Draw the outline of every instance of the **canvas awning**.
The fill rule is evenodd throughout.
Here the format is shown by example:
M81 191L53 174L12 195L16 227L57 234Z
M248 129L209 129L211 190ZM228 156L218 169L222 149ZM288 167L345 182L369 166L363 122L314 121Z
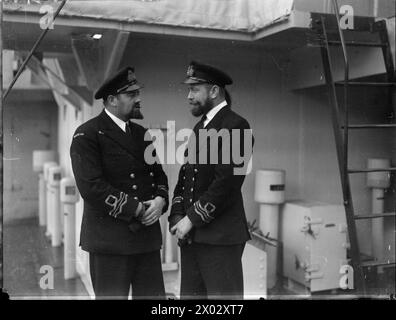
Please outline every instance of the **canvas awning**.
M248 33L254 33L287 17L291 13L294 0L172 0L140 0L106 1L87 0L83 1L69 0L60 13L59 18L83 18L92 20L109 21L132 24L154 25L178 28L187 28ZM37 0L35 6L33 1L29 4L6 2L4 10L8 13L20 13L31 14L38 13L44 3ZM55 6L60 2L45 2L50 5Z

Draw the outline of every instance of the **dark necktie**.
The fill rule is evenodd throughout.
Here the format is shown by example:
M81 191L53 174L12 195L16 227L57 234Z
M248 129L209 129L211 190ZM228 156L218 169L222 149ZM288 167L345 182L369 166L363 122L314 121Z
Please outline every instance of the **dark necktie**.
M131 135L131 132L130 121L127 121L125 127L125 132L129 135Z
M203 115L201 119L196 125L193 130L198 135L199 130L204 128L204 122L206 119L206 115Z
M200 121L194 126L192 135L193 133L195 136L195 140L196 146L195 151L199 144L198 140L199 136L199 130L204 128L204 122L206 119L206 115L203 115ZM191 148L191 142L192 144L191 137L188 142L187 147L185 150L184 155L186 158L188 155L188 149Z

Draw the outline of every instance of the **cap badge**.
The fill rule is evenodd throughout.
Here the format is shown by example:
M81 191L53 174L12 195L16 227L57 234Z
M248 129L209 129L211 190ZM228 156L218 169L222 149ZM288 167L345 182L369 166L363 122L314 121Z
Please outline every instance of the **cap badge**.
M135 76L133 71L132 70L128 70L128 74L127 78L128 76L128 81L131 82L135 80Z
M192 77L194 74L194 69L193 65L190 65L187 70L187 75L188 77Z

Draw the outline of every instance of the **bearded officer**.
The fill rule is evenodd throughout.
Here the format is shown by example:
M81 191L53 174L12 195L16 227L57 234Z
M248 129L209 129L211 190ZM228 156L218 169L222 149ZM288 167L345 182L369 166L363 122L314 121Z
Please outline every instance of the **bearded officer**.
M104 109L99 115L80 126L75 132L70 151L73 171L78 188L84 201L84 209L81 228L80 246L89 253L90 272L96 298L127 298L131 285L133 298L161 298L165 296L160 254L162 239L159 218L168 208L168 180L159 162L148 166L144 158L144 151L152 142L145 140L146 129L130 120L143 118L140 109L140 92L141 86L136 80L134 68L128 67L120 71L102 85L95 94L95 99L103 99Z
M241 188L247 171L241 170L238 174L235 168L244 167L246 163L237 164L232 157L235 153L239 155L245 151L245 140L252 148L253 140L249 124L246 120L231 109L231 98L225 87L233 83L229 75L219 69L202 63L192 62L188 68L187 79L183 82L189 86L188 101L192 107L191 112L196 117L202 117L193 130L192 136L197 140L195 148L188 148L188 162L181 167L174 192L169 220L170 231L178 237L181 250L181 283L180 294L182 298L214 298L243 299L243 275L241 258L246 241L250 239L243 203ZM218 133L217 141L209 140L207 148L200 148L204 138L199 135L205 130ZM244 157L249 163L252 149L248 148ZM230 139L220 140L221 132L229 133ZM210 162L213 151L219 162ZM190 151L195 152L195 157L191 157ZM239 138L234 140L235 132ZM231 157L226 162L227 154ZM214 144L219 147L213 149Z

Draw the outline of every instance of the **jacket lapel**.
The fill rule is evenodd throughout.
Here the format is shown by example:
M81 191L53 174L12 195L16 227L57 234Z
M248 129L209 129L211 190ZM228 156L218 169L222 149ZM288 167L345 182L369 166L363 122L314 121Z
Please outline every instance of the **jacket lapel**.
M127 134L108 116L104 110L103 110L99 117L101 121L101 125L103 134L113 141L115 143L132 155L135 159L141 159L140 151L140 143L132 137L136 134L136 130L134 130L134 126L131 126L131 135Z

